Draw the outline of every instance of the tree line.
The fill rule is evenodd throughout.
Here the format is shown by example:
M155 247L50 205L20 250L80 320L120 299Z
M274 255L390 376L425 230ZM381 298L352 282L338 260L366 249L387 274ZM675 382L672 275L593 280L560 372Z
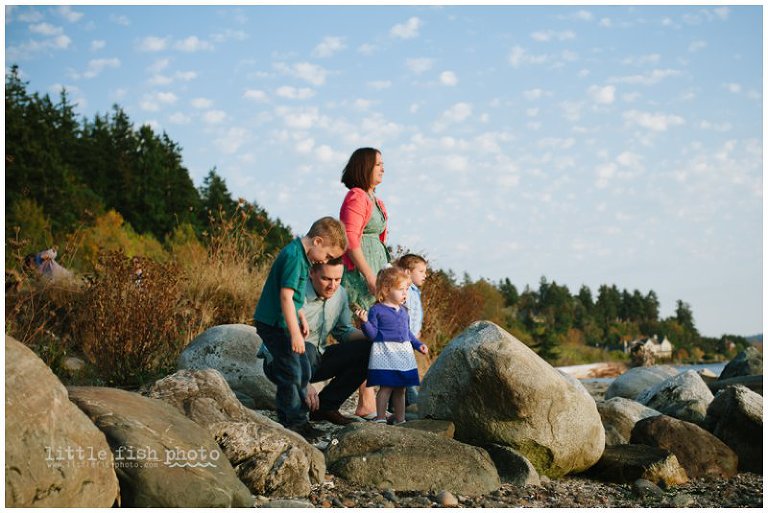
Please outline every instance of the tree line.
M245 204L252 215L246 216L246 228L262 237L267 256L282 248L292 237L289 228L254 202L235 200L215 168L209 171L201 187L196 188L182 160L182 148L165 133L157 134L148 124L135 128L125 111L115 104L111 112L80 120L65 89L54 102L48 94L29 93L16 65L6 75L6 234L12 234L15 226L23 226L38 251L45 242L35 233L50 231L54 240L111 211L118 212L135 233L163 242L183 228L202 240L216 211L234 215ZM724 335L719 338L701 337L696 327L690 305L678 299L674 316L660 318L658 297L653 290L646 292L621 290L615 285L601 285L594 294L586 285L574 294L565 286L542 277L537 287L525 286L521 293L508 277L495 283L485 279L471 280L467 274L461 281L450 271L435 270L424 291L427 300L435 304L428 332L444 341L474 320L487 319L501 325L550 361L556 361L561 348L569 344L613 350L621 349L624 342L651 335L670 338L680 360L714 358L718 355L731 355L749 344L742 336Z

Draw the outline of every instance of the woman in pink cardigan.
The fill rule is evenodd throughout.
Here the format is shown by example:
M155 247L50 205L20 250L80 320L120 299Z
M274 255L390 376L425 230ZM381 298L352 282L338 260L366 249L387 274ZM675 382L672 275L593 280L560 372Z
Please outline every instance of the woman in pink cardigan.
M389 263L390 256L385 244L387 231L387 213L382 201L374 196L375 188L383 181L384 167L381 152L373 148L360 148L353 153L343 171L341 180L349 190L343 201L340 211L340 219L345 225L348 242L348 248L343 258L345 265L342 284L348 293L350 304L368 310L375 302L375 286L377 273ZM367 388L364 382L359 391L359 400L355 414L364 417L371 415L375 416L375 396L372 388Z

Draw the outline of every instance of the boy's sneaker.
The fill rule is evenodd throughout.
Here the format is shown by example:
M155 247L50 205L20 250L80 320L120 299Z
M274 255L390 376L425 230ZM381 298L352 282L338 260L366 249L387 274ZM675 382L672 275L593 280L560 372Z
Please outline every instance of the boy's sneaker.
M307 421L299 423L289 426L285 426L290 430L295 432L305 438L308 439L318 438L324 435L325 433L315 428Z

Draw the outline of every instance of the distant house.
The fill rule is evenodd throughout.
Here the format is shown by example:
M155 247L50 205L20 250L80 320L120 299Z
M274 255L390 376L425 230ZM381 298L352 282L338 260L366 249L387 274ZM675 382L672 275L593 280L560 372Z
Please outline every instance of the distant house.
M633 348L639 345L643 345L652 351L657 358L662 359L669 359L672 357L673 345L666 336L664 338L660 343L656 334L652 337L637 339L631 342L624 342L624 349L625 353L629 353Z

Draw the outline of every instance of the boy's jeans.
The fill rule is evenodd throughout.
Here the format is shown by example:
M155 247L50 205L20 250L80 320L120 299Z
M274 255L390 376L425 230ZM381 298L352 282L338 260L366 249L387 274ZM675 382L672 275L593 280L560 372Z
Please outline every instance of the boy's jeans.
M275 383L277 388L276 403L279 423L287 427L307 422L308 408L305 402L307 386L311 377L311 366L306 354L297 354L292 351L290 338L283 328L271 326L257 321L256 325L257 331L273 358L268 371L265 365L265 373L269 379Z

